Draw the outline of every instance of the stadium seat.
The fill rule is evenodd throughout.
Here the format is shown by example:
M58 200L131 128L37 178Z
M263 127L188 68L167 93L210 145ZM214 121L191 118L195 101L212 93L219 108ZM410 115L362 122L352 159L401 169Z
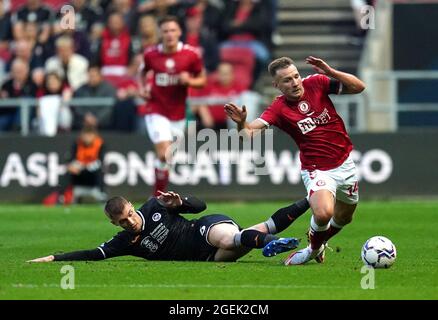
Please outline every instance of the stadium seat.
M221 61L227 62L233 65L235 74L236 81L239 81L243 88L248 89L250 88L253 80L253 73L255 62L255 58L253 52L248 48L237 47L221 48L220 55Z

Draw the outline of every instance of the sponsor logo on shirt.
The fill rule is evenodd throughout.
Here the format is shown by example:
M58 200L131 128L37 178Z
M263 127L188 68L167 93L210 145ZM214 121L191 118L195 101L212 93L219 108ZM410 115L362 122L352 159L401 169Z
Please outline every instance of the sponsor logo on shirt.
M162 223L160 223L150 234L150 236L160 243L161 245L167 237L169 232L169 229Z
M179 81L179 76L177 75L172 75L165 73L159 73L155 74L155 82L157 86L165 87L175 85L177 85Z
M151 253L156 252L156 251L158 248L158 244L154 243L154 241L148 236L141 241L141 246L145 248L146 249L148 249Z
M305 134L311 131L316 128L317 125L316 124L313 119L314 118L308 117L304 119L297 122L297 124L302 133Z
M328 123L331 118L326 108L324 108L323 112L319 115L316 117L308 117L304 119L297 122L297 124L302 133L305 134L313 130L319 125Z

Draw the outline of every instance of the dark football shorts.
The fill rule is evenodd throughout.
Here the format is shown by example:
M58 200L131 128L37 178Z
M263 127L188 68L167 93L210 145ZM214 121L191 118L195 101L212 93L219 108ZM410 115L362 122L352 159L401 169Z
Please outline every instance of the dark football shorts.
M196 221L194 226L195 230L195 237L194 239L199 249L198 256L199 260L210 261L214 259L214 256L218 248L212 246L208 241L208 235L211 228L216 225L222 223L229 223L235 225L239 230L243 230L233 219L225 215L219 214L210 214L212 215L207 215L201 218Z

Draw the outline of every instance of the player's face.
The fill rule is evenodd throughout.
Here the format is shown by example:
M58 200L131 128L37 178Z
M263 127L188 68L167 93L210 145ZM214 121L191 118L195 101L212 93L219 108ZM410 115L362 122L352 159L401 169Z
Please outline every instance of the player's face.
M300 75L297 69L294 65L289 66L289 67L277 70L277 72L273 82L274 87L281 91L285 95L288 100L299 100L304 93L304 89L302 85L302 80Z
M176 22L172 21L170 21L161 25L160 30L163 44L166 49L172 49L176 48L178 43L181 36L181 30L179 26Z
M133 233L140 233L142 226L142 220L138 214L136 212L133 206L129 201L125 206L123 210L121 215L112 218L111 221L114 224L121 227L127 231Z

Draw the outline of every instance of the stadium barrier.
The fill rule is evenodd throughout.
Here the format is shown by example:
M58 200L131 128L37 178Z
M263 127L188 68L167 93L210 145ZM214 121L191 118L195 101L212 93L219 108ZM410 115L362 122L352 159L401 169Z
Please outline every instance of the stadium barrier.
M196 154L187 154L185 149L175 153L176 164L170 176L171 184L170 189L187 194L194 194L207 200L269 200L274 199L293 200L304 196L305 190L301 181L299 156L296 148L291 139L280 131L274 130L273 137L274 144L272 149L267 149L261 157L250 150L243 151L232 145L218 151L204 149L205 144L200 137L191 137L197 141ZM434 147L438 138L438 131L377 134L351 134L355 149L352 154L357 165L360 178L360 194L362 199L374 199L395 198L409 196L438 196L438 171L433 169L433 164L438 163L438 154ZM76 135L63 134L53 138L33 136L23 137L19 135L0 137L0 202L39 202L66 179L65 156L70 150L71 145ZM104 138L107 143L105 184L109 195L124 195L134 200L139 201L147 199L150 195L154 181L154 154L152 145L145 135L105 134ZM233 163L222 159L231 159ZM257 161L263 157L263 162ZM193 161L186 161L191 157Z
M23 136L27 136L30 132L31 109L36 107L38 104L38 99L32 98L16 98L0 99L0 108L9 108L14 107L19 108L20 116L20 131ZM74 98L69 101L67 105L77 107L113 107L116 100L110 97L95 97L91 98Z

